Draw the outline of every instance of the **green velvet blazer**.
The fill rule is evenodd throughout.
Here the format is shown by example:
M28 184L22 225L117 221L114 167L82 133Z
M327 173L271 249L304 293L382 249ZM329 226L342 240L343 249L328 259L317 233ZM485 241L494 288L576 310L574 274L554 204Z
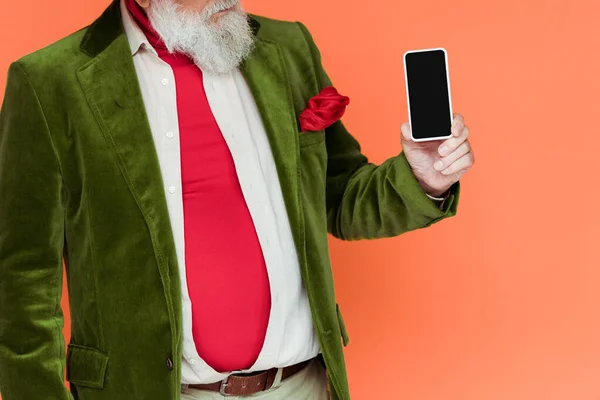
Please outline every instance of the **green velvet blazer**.
M159 163L126 35L122 26L118 0L114 1L94 23L44 48L23 57L10 65L0 118L0 392L4 400L180 400L182 344L182 313L179 271ZM257 47L241 67L259 108L273 153L316 330L328 373L331 399L350 399L343 348L349 342L335 294L328 245L328 233L342 240L374 239L394 236L430 225L456 214L460 184L455 184L442 211L423 193L402 152L377 165L370 162L340 120L321 132L300 132L298 118L310 98L332 83L322 66L320 53L305 25L250 15ZM64 258L66 269L71 317L71 338L66 348L62 331L64 322L60 301ZM64 386L64 368L70 389Z

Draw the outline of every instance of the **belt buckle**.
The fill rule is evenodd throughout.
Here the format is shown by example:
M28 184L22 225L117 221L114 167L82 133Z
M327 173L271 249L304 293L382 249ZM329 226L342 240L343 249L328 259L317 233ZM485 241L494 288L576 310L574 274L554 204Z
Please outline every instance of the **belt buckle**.
M221 383L219 392L222 396L226 397L230 397L234 395L230 394L229 394L225 392L226 388L228 385L228 380L229 376L226 377L226 378L221 381Z

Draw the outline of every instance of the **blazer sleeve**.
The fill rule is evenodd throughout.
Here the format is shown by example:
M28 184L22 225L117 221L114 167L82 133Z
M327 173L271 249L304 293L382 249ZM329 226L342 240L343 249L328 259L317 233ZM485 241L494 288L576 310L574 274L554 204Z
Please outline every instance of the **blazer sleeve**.
M456 214L460 190L459 182L452 186L449 196L442 209L426 195L420 186L403 152L386 160L380 165L372 164L361 151L361 147L357 140L350 134L341 120L327 128L325 134L328 157L326 185L326 201L328 230L334 237L344 240L373 239L397 236L408 231L424 228ZM333 85L322 64L320 52L307 28L302 23L297 22L303 32L312 56L320 89Z
M49 400L73 400L72 396L64 384L65 344L62 332L64 320L60 302L61 297L64 238L63 188L61 170L46 120L36 93L21 63L17 61L10 65L0 117L0 392L3 400L27 400L43 398Z

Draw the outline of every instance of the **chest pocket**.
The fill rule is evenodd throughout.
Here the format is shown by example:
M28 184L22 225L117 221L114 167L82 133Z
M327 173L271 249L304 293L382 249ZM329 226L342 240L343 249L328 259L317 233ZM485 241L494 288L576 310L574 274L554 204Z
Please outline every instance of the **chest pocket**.
M301 148L319 144L325 141L325 130L320 131L304 131L299 133L299 145Z

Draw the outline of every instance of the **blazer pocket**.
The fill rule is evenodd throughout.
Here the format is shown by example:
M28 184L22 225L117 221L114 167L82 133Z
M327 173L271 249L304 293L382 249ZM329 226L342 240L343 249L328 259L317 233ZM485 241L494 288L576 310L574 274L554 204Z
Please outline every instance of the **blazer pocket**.
M324 129L319 131L303 131L299 133L299 147L305 147L315 145L322 143L325 139L325 133Z
M349 341L349 339L344 321L343 317L341 313L339 305L336 302L336 306L338 321L343 342L344 347L348 345Z
M105 375L108 359L108 355L96 348L74 344L69 344L67 348L67 365L66 370L67 380L73 384L101 390L104 386Z

